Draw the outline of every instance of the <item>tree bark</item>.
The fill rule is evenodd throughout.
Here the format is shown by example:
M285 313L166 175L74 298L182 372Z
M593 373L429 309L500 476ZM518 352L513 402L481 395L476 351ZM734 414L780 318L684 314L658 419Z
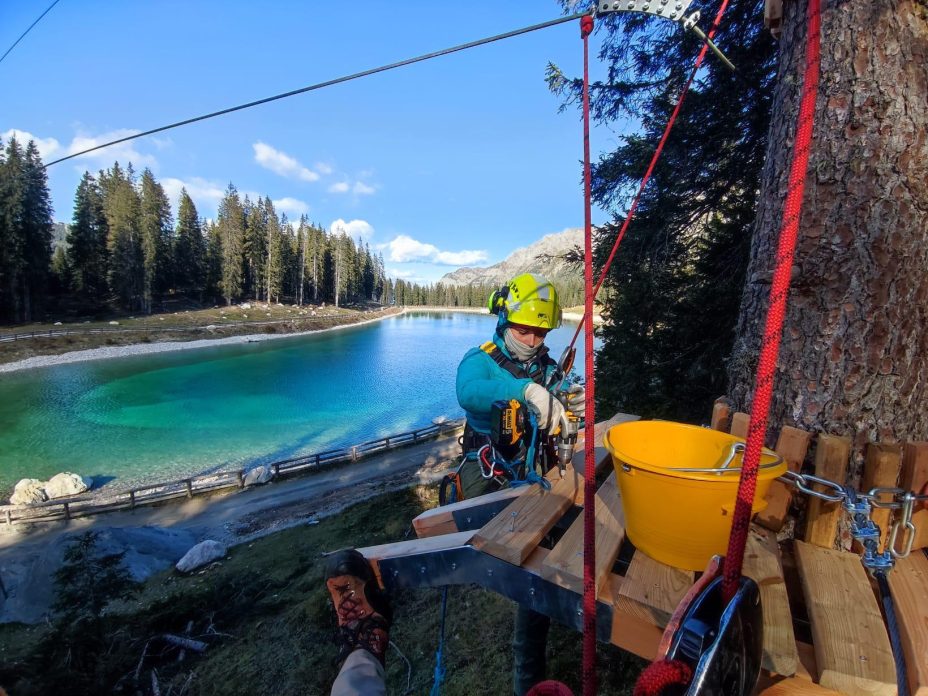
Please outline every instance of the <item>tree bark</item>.
M928 440L928 411L924 400L928 375L928 62L928 4L923 0L822 0L821 78L797 250L769 423L775 427L788 424L813 431L852 437L855 449L848 481L858 482L865 441ZM753 393L760 337L767 310L771 277L790 165L802 78L806 32L806 0L785 2L779 71L759 206L735 346L729 368L730 394L739 409L748 409Z

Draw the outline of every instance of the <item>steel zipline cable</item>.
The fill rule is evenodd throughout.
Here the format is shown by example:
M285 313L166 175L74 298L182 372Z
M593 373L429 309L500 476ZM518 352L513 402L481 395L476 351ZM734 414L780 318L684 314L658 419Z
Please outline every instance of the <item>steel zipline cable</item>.
M581 12L447 48L318 83L268 97L190 118L114 140L54 160L46 164L45 168L107 147L194 123L279 100L369 76L495 42L573 21L590 14L588 12Z
M0 64L18 44L48 13L60 0L54 0L48 8L26 29L6 51L0 58Z

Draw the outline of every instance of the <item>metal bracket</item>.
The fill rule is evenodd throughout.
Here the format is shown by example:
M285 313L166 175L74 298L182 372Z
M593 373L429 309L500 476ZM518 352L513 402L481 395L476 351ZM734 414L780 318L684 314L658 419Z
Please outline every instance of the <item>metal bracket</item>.
M677 20L683 17L693 0L600 0L596 5L596 15L600 16L622 12L641 12L673 20Z
M526 570L466 545L453 548L379 560L380 573L387 591L474 583L495 592L578 631L583 631L582 594L566 589ZM611 638L613 613L612 606L597 601L596 622L597 640L608 643Z

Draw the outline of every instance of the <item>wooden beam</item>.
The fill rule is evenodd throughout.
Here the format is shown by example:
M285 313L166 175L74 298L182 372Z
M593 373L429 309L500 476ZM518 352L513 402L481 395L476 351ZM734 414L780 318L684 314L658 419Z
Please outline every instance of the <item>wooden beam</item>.
M823 548L796 541L795 550L811 625L820 685L854 696L894 695L896 691L895 669L891 649L881 613L866 573L857 555Z
M520 565L566 511L577 502L578 493L583 487L583 478L569 465L564 476L560 478L558 471L548 473L554 477L551 490L547 491L537 484L531 486L478 532L472 542L476 548L515 565Z
M810 496L808 503L804 541L826 548L833 548L839 520L843 509L840 503L829 503ZM851 442L849 438L823 434L818 435L815 457L815 476L844 483L850 454Z
M913 442L905 444L900 482L900 487L920 494L928 482L928 442ZM916 527L916 534L912 549L918 549L928 547L928 509L916 510L912 520Z
M747 439L748 429L750 419L750 415L742 412L737 412L732 415L731 422L730 434L740 438Z
M466 545L474 534L471 530L457 533L405 541L395 542L357 549L361 554L370 561L379 583L383 587L383 582L380 573L379 562L384 559L446 549Z
M468 510L475 510L488 505L492 505L515 498L527 491L528 487L518 487L504 489L454 503L426 510L413 519L412 523L418 537L422 538L460 531L454 519L454 513L464 513Z
M928 606L924 600L928 595L928 559L922 553L914 553L907 558L898 560L895 568L888 576L897 615L906 663L911 696L928 696Z
M714 401L711 419L711 428L718 431L724 432L728 432L732 409L730 401L726 397L722 397Z
M767 507L755 516L755 521L777 533L782 527L788 513L792 497L792 489L784 483L775 480L771 484L766 497ZM795 472L800 471L808 450L811 438L811 433L791 426L784 426L779 435L775 450L786 462L789 470Z
M596 495L595 516L595 573L597 590L611 570L624 536L624 515L614 471L600 487ZM583 594L584 568L584 516L579 515L548 556L541 568L541 576L579 594Z
M899 478L900 471L902 464L902 447L896 444L879 443L868 443L866 448L864 470L861 487L863 493L875 487L895 487ZM871 514L871 519L880 529L880 545L883 549L888 537L892 513L891 509L874 507Z
M600 600L613 605L613 616L611 642L620 648L648 660L654 660L663 633L662 628L654 623L647 608L640 605L622 594L622 589L626 582L626 578L611 573L600 588Z
M744 558L743 573L754 580L759 586L763 612L763 644L764 650L762 668L786 677L797 673L799 660L792 623L792 618L776 538L772 532L753 526L750 532Z
M681 600L694 582L694 573L669 566L654 560L638 549L633 556L620 592L620 596L632 600L633 604L624 607L625 613L633 614L662 628L666 625Z

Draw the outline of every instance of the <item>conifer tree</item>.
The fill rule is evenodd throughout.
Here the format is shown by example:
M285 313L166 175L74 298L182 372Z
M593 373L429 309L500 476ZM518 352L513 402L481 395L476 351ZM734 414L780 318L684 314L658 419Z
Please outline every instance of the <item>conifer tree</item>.
M245 221L245 226L243 242L244 276L243 296L251 296L258 301L266 291L266 275L268 240L269 208L273 209L268 196L267 199L259 197L256 202L252 202L246 194L243 205L243 214Z
M96 180L89 172L85 172L76 192L72 222L68 234L68 261L71 271L73 290L79 298L93 305L102 304L107 292L107 243L108 231L101 190Z
M210 222L203 221L200 226L205 230L206 244L206 255L204 279L205 294L207 298L216 299L222 296L222 282L223 254L221 233L218 224Z
M196 207L185 188L182 188L179 200L176 232L173 257L175 285L179 292L202 295L206 287L206 243Z
M266 302L278 301L282 290L284 275L284 261L283 257L284 245L281 221L279 221L270 198L266 197L264 201L267 235L266 247L267 251L266 268L264 275L266 283Z
M107 245L109 256L108 278L110 289L124 308L132 311L141 308L144 284L144 266L140 230L140 200L133 181L134 175L130 164L124 173L117 161L109 171L99 173L99 182L104 195L104 209L108 231Z
M172 245L172 225L170 205L162 186L155 179L148 167L143 172L140 183L140 217L139 224L143 257L143 279L142 310L151 315L154 300L167 290L169 276L171 275L170 252Z
M222 255L220 289L228 305L242 296L244 285L244 259L243 255L245 234L244 210L235 187L230 183L225 196L219 206L217 225L221 242Z

